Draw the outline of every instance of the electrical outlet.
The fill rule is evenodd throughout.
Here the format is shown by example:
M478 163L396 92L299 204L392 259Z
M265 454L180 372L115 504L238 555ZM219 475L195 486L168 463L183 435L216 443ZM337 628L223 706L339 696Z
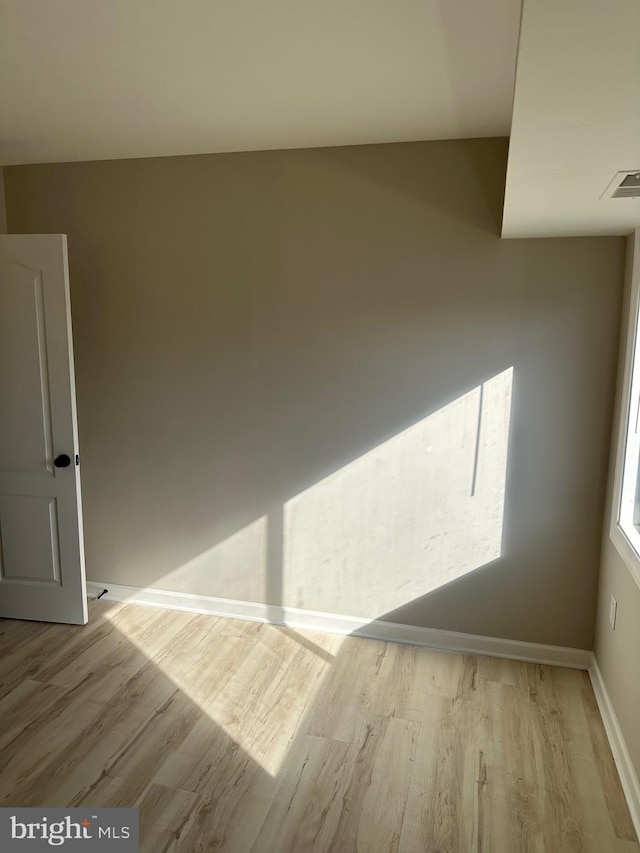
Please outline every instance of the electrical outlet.
M616 625L617 609L617 601L615 597L611 594L610 601L609 619L610 625L612 630L615 630Z

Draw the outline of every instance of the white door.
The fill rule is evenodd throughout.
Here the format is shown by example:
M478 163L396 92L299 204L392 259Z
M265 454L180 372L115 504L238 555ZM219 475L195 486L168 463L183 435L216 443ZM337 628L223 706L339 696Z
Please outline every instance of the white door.
M84 624L87 620L78 447L66 236L62 235L0 235L0 617Z

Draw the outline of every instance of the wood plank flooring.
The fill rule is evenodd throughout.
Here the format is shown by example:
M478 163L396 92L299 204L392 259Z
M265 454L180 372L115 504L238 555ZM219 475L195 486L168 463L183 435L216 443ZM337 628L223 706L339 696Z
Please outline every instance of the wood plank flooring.
M640 853L587 674L582 672L475 656L438 653L423 648L108 602L92 602L90 624L81 628L0 619L0 806L139 806L142 853L217 851L228 853L541 853Z

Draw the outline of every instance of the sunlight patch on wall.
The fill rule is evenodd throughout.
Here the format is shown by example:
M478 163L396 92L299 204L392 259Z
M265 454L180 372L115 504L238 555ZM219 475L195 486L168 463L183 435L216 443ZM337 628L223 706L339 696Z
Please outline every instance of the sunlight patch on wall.
M293 607L373 619L394 610L501 556L513 368L507 369L397 435L285 503L284 522L283 605Z

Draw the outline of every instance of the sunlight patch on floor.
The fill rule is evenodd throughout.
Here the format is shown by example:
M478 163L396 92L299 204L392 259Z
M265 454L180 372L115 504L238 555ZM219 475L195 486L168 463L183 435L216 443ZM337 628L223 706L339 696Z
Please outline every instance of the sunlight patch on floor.
M292 742L292 734L314 704L326 676L347 637L253 622L235 621L209 616L198 617L178 611L175 616L187 622L178 638L183 641L190 619L210 620L210 631L201 626L187 653L172 654L172 641L158 651L158 638L155 633L135 630L135 620L129 630L118 606L104 615L131 644L137 648L193 703L271 777L278 776Z

